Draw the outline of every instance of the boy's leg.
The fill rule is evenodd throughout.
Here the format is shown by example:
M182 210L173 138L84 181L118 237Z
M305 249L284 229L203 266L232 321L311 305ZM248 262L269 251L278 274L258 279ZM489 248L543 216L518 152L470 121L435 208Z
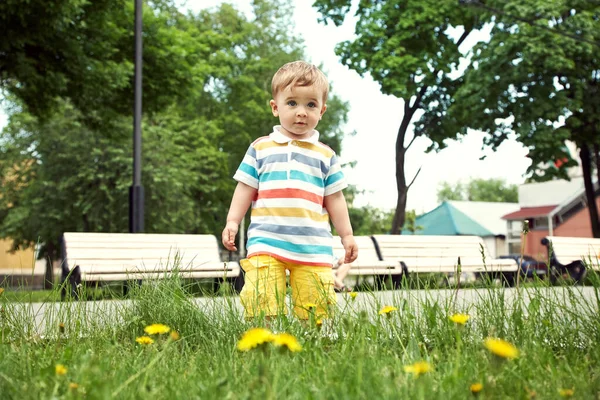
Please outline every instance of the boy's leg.
M285 300L286 290L286 276L284 264L271 256L262 255L241 260L240 263L245 272L245 282L240 294L240 300L245 310L245 317L250 318L261 316L273 316L286 314Z
M292 290L292 297L295 314L301 319L308 319L313 312L316 318L323 318L332 317L337 300L334 290L334 281L331 268L325 267L316 267L293 264L289 266L290 272L290 282Z

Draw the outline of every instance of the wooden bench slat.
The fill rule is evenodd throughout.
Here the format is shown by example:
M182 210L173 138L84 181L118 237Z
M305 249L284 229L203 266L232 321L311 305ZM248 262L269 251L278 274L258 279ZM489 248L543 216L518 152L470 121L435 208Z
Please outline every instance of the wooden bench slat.
M459 256L461 260L461 269L465 272L515 272L519 268L514 260L506 259L496 259L492 258L482 238L477 236L452 236L430 235L374 235L384 260L403 261L406 265L409 272L443 272L448 273L456 271L456 264Z
M104 281L134 279L154 279L176 269L182 276L204 278L221 278L226 273L228 277L236 277L240 275L240 268L237 262L224 263L221 259L217 238L213 235L162 234L98 233L65 232L63 236L64 248L63 273L66 277L75 266L79 266L81 280L100 280Z
M596 238L566 237L548 236L545 238L552 243L552 248L557 261L563 264L569 264L580 260L593 269L600 270L600 239Z
M359 254L357 258L351 265L348 275L353 276L380 275L401 275L403 271L401 264L397 261L393 261L387 260L383 261L379 259L376 249L371 237L367 236L355 236L355 240L359 249ZM334 258L341 256L345 253L339 237L335 236L333 239L333 248ZM334 269L338 267L334 264Z

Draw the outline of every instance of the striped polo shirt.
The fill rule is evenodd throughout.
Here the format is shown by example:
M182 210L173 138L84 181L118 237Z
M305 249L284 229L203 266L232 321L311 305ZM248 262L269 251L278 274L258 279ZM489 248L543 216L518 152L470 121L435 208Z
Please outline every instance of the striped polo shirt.
M252 202L251 222L248 228L248 238L247 245L248 257L260 255L270 255L279 260L314 266L331 266L333 257L331 232L328 213L324 206L324 197L344 189L347 185L338 158L332 149L318 141L319 133L315 130L310 138L302 140L289 138L279 131L279 126L275 126L271 134L256 140L251 144L233 178L258 190L256 198Z

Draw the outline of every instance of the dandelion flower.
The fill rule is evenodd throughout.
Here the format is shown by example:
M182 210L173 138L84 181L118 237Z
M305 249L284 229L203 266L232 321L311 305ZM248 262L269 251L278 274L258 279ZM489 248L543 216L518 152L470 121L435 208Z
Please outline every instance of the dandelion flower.
M67 368L62 364L56 364L55 369L56 376L57 375L62 376L66 374L67 372Z
M315 325L318 327L322 327L323 323L323 320L322 319L318 319L315 321Z
M512 344L504 340L495 338L485 338L484 345L490 352L499 357L507 359L513 359L519 357L519 350Z
M412 373L415 377L419 377L421 375L431 371L432 367L431 364L426 361L420 361L410 365L408 365L404 366L404 371L408 373Z
M351 300L355 300L357 296L357 292L351 291L353 292L349 292L349 296L353 299Z
M69 383L69 389L73 390L77 390L79 387L80 386L76 383L73 382Z
M394 311L398 310L397 307L391 306L384 306L379 312L380 315L389 314Z
M294 336L288 333L283 333L274 335L273 344L277 346L283 346L287 347L289 351L294 352L298 352L302 350L302 347Z
M272 342L274 339L274 335L269 330L262 328L252 328L245 332L241 339L237 342L237 349L240 351L248 351L256 347L265 343Z
M574 390L572 389L559 389L559 395L566 398L571 397L574 395Z
M147 334L151 335L156 334L164 334L168 333L171 329L171 328L163 324L151 324L153 325L146 326L144 330Z
M465 314L454 314L450 316L449 319L456 324L461 325L465 325L469 319L470 317L469 315Z
M4 288L0 288L0 295L2 295L4 291Z
M317 307L317 304L311 303L307 303L303 305L305 306L304 307L309 310L314 309L318 308Z
M475 383L470 385L470 390L472 394L478 394L482 391L483 387L484 386L480 383Z
M154 340L151 338L147 336L136 337L136 342L143 345L149 345L154 343Z
M176 341L180 339L180 336L178 332L174 330L173 329L170 333L170 336L171 340Z

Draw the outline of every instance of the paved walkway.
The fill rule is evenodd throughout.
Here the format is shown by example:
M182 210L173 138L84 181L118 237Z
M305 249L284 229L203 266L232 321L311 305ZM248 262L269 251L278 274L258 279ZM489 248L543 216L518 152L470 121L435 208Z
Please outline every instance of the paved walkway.
M354 301L346 294L338 294L338 304L340 312L352 314L363 310L375 318L379 309L386 305L405 307L416 313L425 304L437 304L443 309L469 313L474 316L479 312L485 312L481 305L499 302L508 309L521 298L527 311L531 299L536 298L559 312L573 311L590 315L598 312L597 296L600 291L591 287L555 287L551 288L530 288L518 290L514 288L496 289L462 289L457 292L453 290L408 290L365 292L359 292ZM60 323L76 320L84 326L92 327L116 322L133 303L133 300L106 300L102 301L42 303L9 303L5 306L12 316L18 316L23 328L33 335L44 334L47 327L56 327ZM191 299L199 309L208 314L220 315L224 312L235 312L242 316L242 308L237 295L232 297L201 297Z

